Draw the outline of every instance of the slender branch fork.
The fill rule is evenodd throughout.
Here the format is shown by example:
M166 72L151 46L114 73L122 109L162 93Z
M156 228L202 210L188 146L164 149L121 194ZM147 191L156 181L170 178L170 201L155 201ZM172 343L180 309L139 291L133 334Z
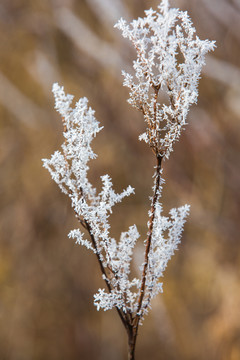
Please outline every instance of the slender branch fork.
M121 309L116 308L118 314L127 332L128 340L128 360L135 360L135 350L138 331L139 322L142 316L142 308L146 285L147 272L149 261L149 254L151 246L152 235L154 219L155 219L156 207L155 208L159 195L160 188L161 182L161 167L163 156L159 154L156 155L157 161L156 174L155 181L154 192L152 200L149 223L148 230L148 234L146 242L145 256L145 260L142 275L141 285L137 311L135 315L125 312ZM81 225L86 229L89 234L92 244L95 250L100 269L106 284L109 294L112 290L109 277L107 273L103 264L103 260L100 255L97 244L97 242L94 236L90 225L87 221L77 217Z
M154 190L154 195L153 195L150 215L148 235L146 243L145 254L145 260L142 275L140 293L138 301L138 305L137 312L133 320L132 331L129 335L129 343L128 341L129 349L129 360L134 360L134 356L136 343L138 332L139 321L141 320L142 314L142 308L146 285L147 272L149 261L149 254L151 247L152 235L153 229L153 225L156 213L156 205L159 195L160 188L161 184L161 167L163 156L157 153L157 163L155 183Z
M159 151L156 144L152 144L152 148L157 160L156 172L155 177L155 182L150 213L145 251L144 265L141 278L140 294L139 294L137 310L135 314L133 314L129 311L125 312L117 307L115 307L118 314L126 330L128 338L128 360L135 360L135 351L138 332L138 326L143 314L143 303L145 292L147 275L149 260L149 255L151 247L153 228L154 221L156 214L156 204L160 195L161 177L161 171L162 161L164 157L164 151ZM81 225L89 234L93 246L95 250L98 262L109 293L113 292L109 276L104 266L103 261L98 248L97 242L93 234L90 224L84 219L83 220L78 215L77 218ZM156 121L156 105L159 91L159 87L153 87L155 93L154 118ZM114 277L118 279L117 275L109 269ZM80 190L81 196L84 196L82 188ZM65 127L63 131L67 131ZM143 108L142 110L144 114Z

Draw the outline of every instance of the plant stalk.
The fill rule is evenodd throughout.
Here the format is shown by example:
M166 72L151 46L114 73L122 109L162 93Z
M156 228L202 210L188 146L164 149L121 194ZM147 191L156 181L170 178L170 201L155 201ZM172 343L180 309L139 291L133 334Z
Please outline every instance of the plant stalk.
M159 191L161 179L161 165L163 157L159 154L158 156L157 154L157 165L156 176L154 192L151 209L151 216L149 222L149 228L147 240L146 244L145 257L145 261L142 276L142 281L139 299L138 302L138 308L137 313L139 314L140 311L142 306L143 296L144 298L146 280L148 264L149 262L149 254L151 246L153 223L154 222L156 209L155 208L159 195Z
M130 325L128 329L128 360L135 360L135 352L137 336L137 327L133 325Z

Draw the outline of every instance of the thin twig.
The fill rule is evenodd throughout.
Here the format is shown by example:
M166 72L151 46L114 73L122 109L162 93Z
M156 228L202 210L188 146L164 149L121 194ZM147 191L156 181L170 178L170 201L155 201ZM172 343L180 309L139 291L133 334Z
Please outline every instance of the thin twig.
M95 238L92 232L92 230L90 225L85 219L85 225L88 232L90 236L93 246L96 251L96 254L100 268L104 278L107 288L110 294L112 291L112 289L106 272L104 267L100 256ZM124 314L121 310L116 307L115 307L121 320L123 324L126 329L128 328L127 320L124 316Z
M155 218L156 210L155 206L158 198L159 196L159 192L161 176L161 165L163 157L159 154L157 156L157 164L156 177L154 193L151 209L151 215L149 223L149 227L148 236L146 244L145 257L144 267L143 269L141 286L139 299L138 302L137 316L140 316L139 312L141 309L143 298L144 297L146 281L147 271L149 260L149 255L151 244L152 237L153 223Z

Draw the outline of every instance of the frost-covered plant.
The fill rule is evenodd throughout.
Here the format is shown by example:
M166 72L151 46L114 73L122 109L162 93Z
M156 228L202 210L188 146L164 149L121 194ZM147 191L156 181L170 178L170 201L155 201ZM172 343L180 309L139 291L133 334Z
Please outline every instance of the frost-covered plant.
M130 88L129 103L142 112L147 125L146 132L139 137L153 149L157 162L151 207L149 211L148 230L145 242L145 250L144 261L140 268L140 277L131 278L130 267L134 248L139 236L136 225L131 226L128 231L121 234L119 241L111 237L109 219L113 206L135 191L131 186L118 195L113 189L111 178L107 175L102 176L102 190L98 193L88 179L89 160L97 158L91 147L92 140L101 129L86 98L81 99L72 107L73 96L64 94L64 89L57 84L52 85L55 98L55 108L61 115L64 127L64 141L61 152L56 151L50 159L43 159L44 167L48 169L52 177L64 193L69 195L76 216L84 233L79 229L71 230L69 237L75 239L77 243L85 246L96 254L107 289L100 289L94 296L94 302L98 310L116 309L127 331L129 347L129 359L134 359L134 354L138 328L149 308L153 297L162 291L162 278L168 262L179 244L186 217L189 212L189 204L176 209L171 209L168 218L162 215L161 193L163 180L161 167L163 159L167 159L172 151L174 142L178 139L186 123L186 118L190 105L197 102L197 86L206 53L214 48L214 42L200 40L195 34L195 30L186 12L169 8L168 0L163 0L158 8L158 12L151 10L145 11L146 17L135 20L128 26L122 18L116 25L133 44L137 53L137 60L133 61L134 76L124 72L124 85ZM161 102L160 93L165 92L165 100ZM87 232L90 238L84 237Z

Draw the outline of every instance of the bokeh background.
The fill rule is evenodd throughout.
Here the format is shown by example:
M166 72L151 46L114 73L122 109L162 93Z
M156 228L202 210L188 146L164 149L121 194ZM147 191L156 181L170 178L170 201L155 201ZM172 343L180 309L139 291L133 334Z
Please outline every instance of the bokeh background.
M118 192L129 184L136 188L136 194L117 207L112 217L112 234L117 237L132 224L136 223L142 235L137 252L141 252L141 243L146 232L147 213L151 191L154 160L148 147L136 139L144 128L142 116L126 103L128 92L122 86L121 69L129 69L135 52L112 25L122 16L129 20L143 15L143 9L157 8L158 0L0 0L0 188L1 194L0 217L0 360L125 360L127 353L125 332L115 312L97 312L93 304L93 295L103 284L96 259L91 253L73 243L66 234L78 225L67 197L63 195L42 166L41 159L50 156L62 143L62 121L55 112L51 89L53 81L63 84L67 92L79 97L86 95L104 129L95 140L94 148L100 157L91 164L90 177L97 188L100 184L99 175L108 173L112 176L115 188ZM180 249L171 261L164 278L164 293L154 301L151 312L140 329L137 347L137 359L168 360L240 360L240 220L239 165L240 93L240 0L172 0L171 5L188 11L193 20L199 37L218 41L216 51L208 57L199 89L200 93L198 105L191 108L189 116L189 124L169 161L164 163L165 184L163 198L165 210L187 203L191 203L191 214L186 225Z

